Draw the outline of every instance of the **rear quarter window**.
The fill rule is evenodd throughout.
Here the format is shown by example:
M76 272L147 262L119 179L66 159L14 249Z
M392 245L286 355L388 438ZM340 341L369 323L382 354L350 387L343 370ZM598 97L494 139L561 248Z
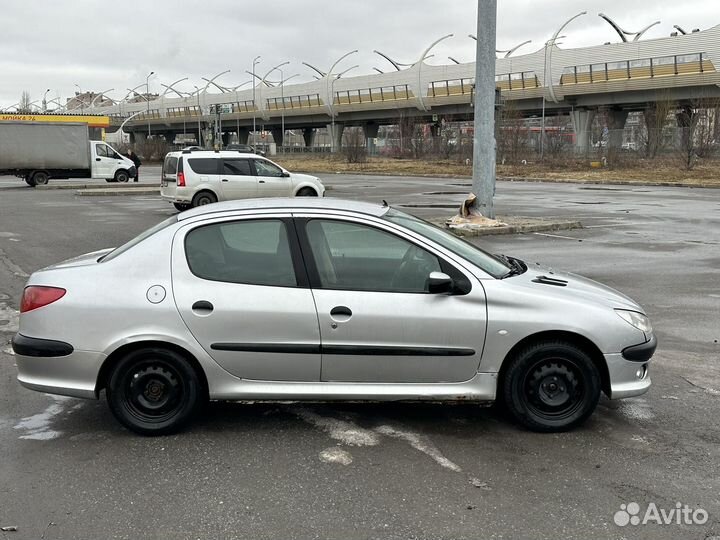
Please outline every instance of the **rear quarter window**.
M176 175L177 171L178 158L174 156L167 156L163 164L163 174L172 175Z
M220 160L212 158L190 158L187 160L189 166L195 173L200 175L219 174L219 166Z

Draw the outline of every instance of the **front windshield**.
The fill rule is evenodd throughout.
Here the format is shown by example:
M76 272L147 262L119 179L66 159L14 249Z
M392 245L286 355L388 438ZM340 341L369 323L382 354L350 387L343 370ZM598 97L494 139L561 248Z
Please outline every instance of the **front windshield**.
M176 215L174 215L142 233L125 244L117 248L106 255L100 258L98 262L105 262L115 258L128 250L161 230L175 223L177 223L178 219Z
M470 243L428 222L391 208L382 218L402 226L426 237L459 256L467 260L495 278L500 278L508 274L511 267L501 260Z

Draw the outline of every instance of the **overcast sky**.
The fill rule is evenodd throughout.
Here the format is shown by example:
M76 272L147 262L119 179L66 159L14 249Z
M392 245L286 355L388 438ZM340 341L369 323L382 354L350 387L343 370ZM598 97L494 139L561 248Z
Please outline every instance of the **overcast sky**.
M293 82L312 80L312 72L300 62L307 61L325 72L336 58L354 48L360 52L342 63L342 68L360 64L353 74L371 73L373 67L391 71L390 63L371 52L376 48L400 62L413 63L432 41L451 32L456 36L439 45L428 63L447 63L448 54L463 62L473 60L474 44L466 35L476 32L476 0L366 0L359 2L344 0L275 0L262 2L241 0L154 0L111 2L96 0L0 0L0 108L18 102L24 89L36 100L50 87L48 98L71 96L77 83L83 91L116 89L108 94L115 98L124 97L128 88L143 83L150 70L157 74L150 81L150 91L157 92L161 86L185 76L191 78L177 87L186 90L225 69L232 71L218 79L220 84L233 86L245 82L254 56L263 55L256 72L262 74L274 65L289 59L284 76L300 74ZM676 23L688 30L720 24L720 0L498 0L498 49L506 49L530 38L534 42L520 51L531 52L541 46L564 20L582 10L589 12L566 29L562 48L620 41L610 26L597 16L600 10L614 18L625 29L633 32L659 19L662 23L648 32L645 38L668 36Z

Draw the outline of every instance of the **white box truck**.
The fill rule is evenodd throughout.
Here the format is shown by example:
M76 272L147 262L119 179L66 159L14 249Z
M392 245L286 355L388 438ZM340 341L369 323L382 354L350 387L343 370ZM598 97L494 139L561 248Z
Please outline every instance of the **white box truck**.
M125 182L136 176L136 169L133 162L102 141L90 141L87 123L17 122L0 122L0 175L13 175L23 179L29 186L44 185L52 178L81 178L104 179L109 182Z

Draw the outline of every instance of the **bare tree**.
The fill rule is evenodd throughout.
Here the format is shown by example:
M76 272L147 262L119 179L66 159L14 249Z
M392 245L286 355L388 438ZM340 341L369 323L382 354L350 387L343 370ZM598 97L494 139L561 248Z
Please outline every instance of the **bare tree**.
M646 158L655 159L665 145L665 135L671 113L676 109L677 105L666 95L660 93L655 101L649 104L643 112L643 124L640 136Z
M496 140L498 157L498 161L503 164L507 159L512 163L516 163L527 153L528 145L528 128L525 120L513 101L507 100L501 110L501 114L496 125Z
M21 95L20 101L17 109L19 113L24 114L28 114L32 112L32 103L30 95L28 91L23 91Z
M367 160L367 148L365 144L365 139L363 129L360 127L348 127L344 130L343 139L342 152L345 158L348 163L365 163Z

